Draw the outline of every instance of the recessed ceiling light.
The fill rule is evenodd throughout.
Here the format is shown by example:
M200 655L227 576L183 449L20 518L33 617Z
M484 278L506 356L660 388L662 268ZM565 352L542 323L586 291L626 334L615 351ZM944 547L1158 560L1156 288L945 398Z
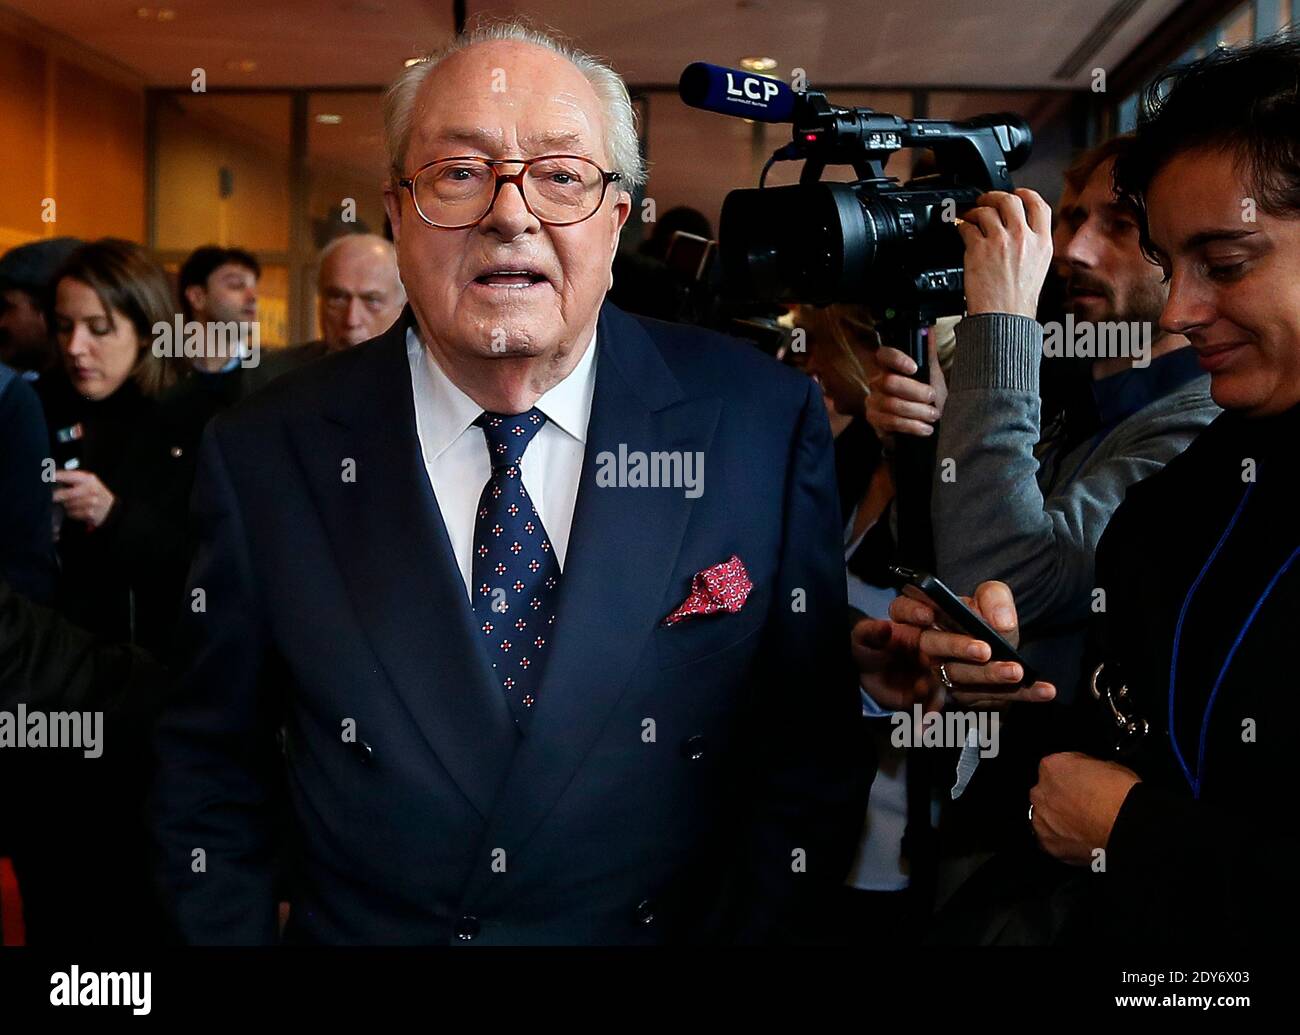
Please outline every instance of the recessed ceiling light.
M413 57L405 60L403 65L406 67L411 67L422 62L424 59L421 57Z
M341 123L342 119L342 115L331 113L320 113L315 116L316 123L331 125L336 125Z
M774 58L762 56L743 57L740 61L741 67L749 71L758 72L767 72L776 68L778 63Z

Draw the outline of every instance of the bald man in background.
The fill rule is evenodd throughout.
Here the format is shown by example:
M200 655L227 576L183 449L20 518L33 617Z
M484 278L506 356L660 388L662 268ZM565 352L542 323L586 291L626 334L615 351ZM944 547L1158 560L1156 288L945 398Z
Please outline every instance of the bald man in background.
M399 276L395 249L391 241L374 234L355 234L336 238L322 251L318 290L318 310L324 351L334 351L352 347L383 333L397 320L406 301L406 294Z
M380 335L396 322L406 302L406 293L399 276L393 243L376 234L358 233L335 238L322 249L318 282L318 310L321 338L304 344L264 352L260 368L249 368L255 376L248 378L246 395L293 369L329 353L348 349Z

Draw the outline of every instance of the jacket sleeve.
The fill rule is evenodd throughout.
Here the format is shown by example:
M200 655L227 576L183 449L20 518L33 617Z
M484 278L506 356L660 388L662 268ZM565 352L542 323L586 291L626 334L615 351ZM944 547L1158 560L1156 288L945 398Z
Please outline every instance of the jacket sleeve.
M52 539L52 487L42 477L42 464L50 454L49 441L39 399L28 384L8 371L0 370L0 531L0 575L8 579L15 590L40 603L53 601L57 577L57 567Z
M981 581L998 578L1012 587L1022 628L1039 623L1050 626L1087 619L1095 580L1094 561L1097 542L1130 485L1156 472L1183 448L1211 413L1185 427L1154 422L1148 431L1103 443L1090 463L1075 477L1091 446L1084 445L1062 460L1063 481L1046 496L1039 482L1035 447L1039 439L1041 326L1032 319L999 313L968 317L957 325L958 344L949 395L939 433L932 507L938 573L956 592L970 594Z
M754 691L745 720L750 748L750 816L740 846L740 865L729 892L732 914L725 937L740 942L783 941L800 932L822 895L843 881L858 843L875 762L861 716L861 702L849 652L847 595L831 437L823 401L810 381L795 433L787 471L781 560L757 670L764 674Z
M1183 921L1197 915L1225 919L1230 932L1247 944L1265 945L1284 937L1291 937L1300 918L1295 895L1287 891L1293 883L1294 861L1300 852L1300 839L1261 829L1260 824L1142 781L1131 788L1118 814L1107 845L1106 860L1111 908L1137 920L1148 935L1157 937L1170 926L1171 917Z
M222 449L219 418L204 435L192 507L196 543L181 620L184 669L155 734L157 762L152 812L159 853L159 883L181 938L189 944L273 944L276 940L276 907L272 886L274 782L278 775L275 739L277 705L263 689L265 644L261 606L254 582L243 519Z

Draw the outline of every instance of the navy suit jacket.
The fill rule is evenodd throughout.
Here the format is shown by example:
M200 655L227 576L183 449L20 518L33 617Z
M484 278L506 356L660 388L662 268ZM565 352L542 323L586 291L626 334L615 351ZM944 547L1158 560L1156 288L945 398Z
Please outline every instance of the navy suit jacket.
M51 450L40 401L33 389L11 368L0 363L0 578L7 579L16 591L39 603L48 604L54 597L58 571L52 538L52 485L42 477L42 467Z
M187 668L159 728L155 813L162 883L183 939L193 943L266 943L276 941L277 790L287 790L290 943L644 943L781 938L818 890L842 881L858 838L872 769L848 652L844 570L829 426L816 384L745 345L698 329L636 319L606 303L600 315L593 409L549 660L526 733L516 727L489 663L420 453L404 339L410 311L382 337L295 371L212 424L204 439L193 505L197 539L186 612ZM627 450L703 452L703 495L691 500L683 489L597 485L598 455ZM661 624L688 595L693 575L738 554L755 585L741 611Z

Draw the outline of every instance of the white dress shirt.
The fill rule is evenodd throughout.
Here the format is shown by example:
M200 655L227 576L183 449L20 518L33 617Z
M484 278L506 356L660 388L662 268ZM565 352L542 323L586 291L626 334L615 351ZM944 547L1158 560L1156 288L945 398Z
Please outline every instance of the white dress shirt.
M484 410L449 379L411 326L406 339L415 410L417 432L428 477L443 518L468 597L472 600L473 533L480 496L492 473L485 433L473 423ZM523 482L554 548L557 562L563 572L575 507L595 386L596 338L595 331L581 359L568 376L541 396L535 405L548 419L527 446L520 465Z

